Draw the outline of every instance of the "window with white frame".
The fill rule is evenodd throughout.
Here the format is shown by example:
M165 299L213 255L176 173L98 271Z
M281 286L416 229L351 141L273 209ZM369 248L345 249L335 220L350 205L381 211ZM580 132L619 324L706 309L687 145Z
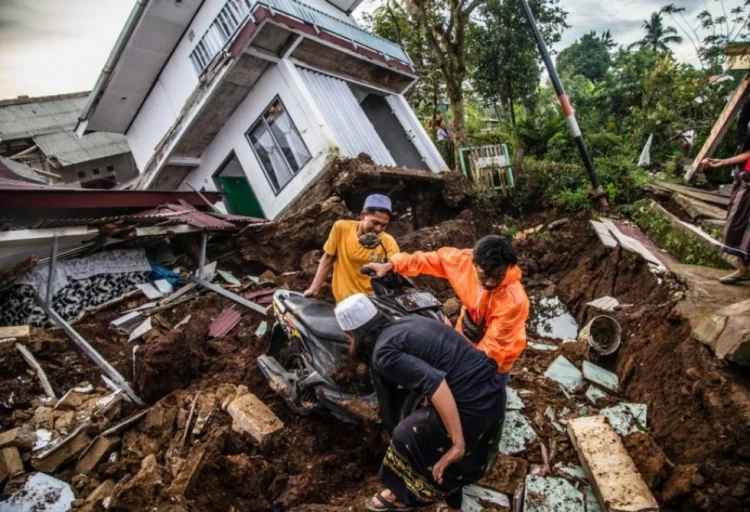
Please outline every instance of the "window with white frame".
M299 170L311 160L311 155L281 100L277 97L248 131L246 135L257 156L276 195L284 188Z

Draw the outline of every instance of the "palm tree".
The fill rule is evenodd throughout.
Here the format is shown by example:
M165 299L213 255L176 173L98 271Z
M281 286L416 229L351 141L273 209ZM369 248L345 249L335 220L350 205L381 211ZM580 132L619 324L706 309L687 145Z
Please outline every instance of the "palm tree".
M606 30L608 31L603 32L601 36L601 40L606 46L609 50L610 50L616 47L617 45L612 36L610 30Z
M647 48L651 49L656 52L669 50L668 45L675 43L681 43L683 39L674 27L664 25L661 12L654 12L649 20L644 21L643 27L646 31L645 37L641 40L634 43L629 46L630 49L637 47L642 49Z

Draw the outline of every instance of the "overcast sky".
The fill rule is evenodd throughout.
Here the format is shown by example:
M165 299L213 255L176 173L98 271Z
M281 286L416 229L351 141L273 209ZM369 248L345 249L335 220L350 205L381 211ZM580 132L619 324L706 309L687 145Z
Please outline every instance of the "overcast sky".
M73 92L91 89L133 5L135 0L0 0L0 99L26 95L35 96ZM569 13L568 22L571 26L558 48L564 48L585 33L594 30L599 33L610 28L617 43L628 44L640 38L643 20L669 0L562 0L562 5ZM675 0L676 5L687 8L686 18L694 23L696 14L707 7L716 13L721 13L721 2L717 0ZM695 53L688 41L674 49L680 59L696 63ZM366 0L361 9L372 9L380 0ZM727 10L741 4L743 0L725 0Z

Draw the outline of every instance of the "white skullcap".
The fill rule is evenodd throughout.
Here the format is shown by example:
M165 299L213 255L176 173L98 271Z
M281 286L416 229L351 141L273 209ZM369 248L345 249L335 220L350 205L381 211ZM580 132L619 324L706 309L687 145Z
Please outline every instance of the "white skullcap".
M365 295L360 293L350 296L338 304L335 309L335 315L340 326L343 331L353 331L361 327L371 320L376 316L378 311L370 299Z

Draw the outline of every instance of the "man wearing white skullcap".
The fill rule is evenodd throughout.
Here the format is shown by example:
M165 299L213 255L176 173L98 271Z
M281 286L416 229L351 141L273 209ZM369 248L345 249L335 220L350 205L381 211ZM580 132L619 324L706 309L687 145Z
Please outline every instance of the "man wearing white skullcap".
M369 366L382 377L407 389L419 391L431 404L416 411L395 427L390 445L378 474L387 488L366 501L366 507L371 512L404 511L445 500L449 511L461 512L462 487L477 481L483 477L489 464L504 415L506 399L503 377L497 373L497 363L465 341L462 335L440 322L416 315L393 321L379 311L366 295L356 294L339 303L335 311L336 317L350 344L350 352L354 359Z

